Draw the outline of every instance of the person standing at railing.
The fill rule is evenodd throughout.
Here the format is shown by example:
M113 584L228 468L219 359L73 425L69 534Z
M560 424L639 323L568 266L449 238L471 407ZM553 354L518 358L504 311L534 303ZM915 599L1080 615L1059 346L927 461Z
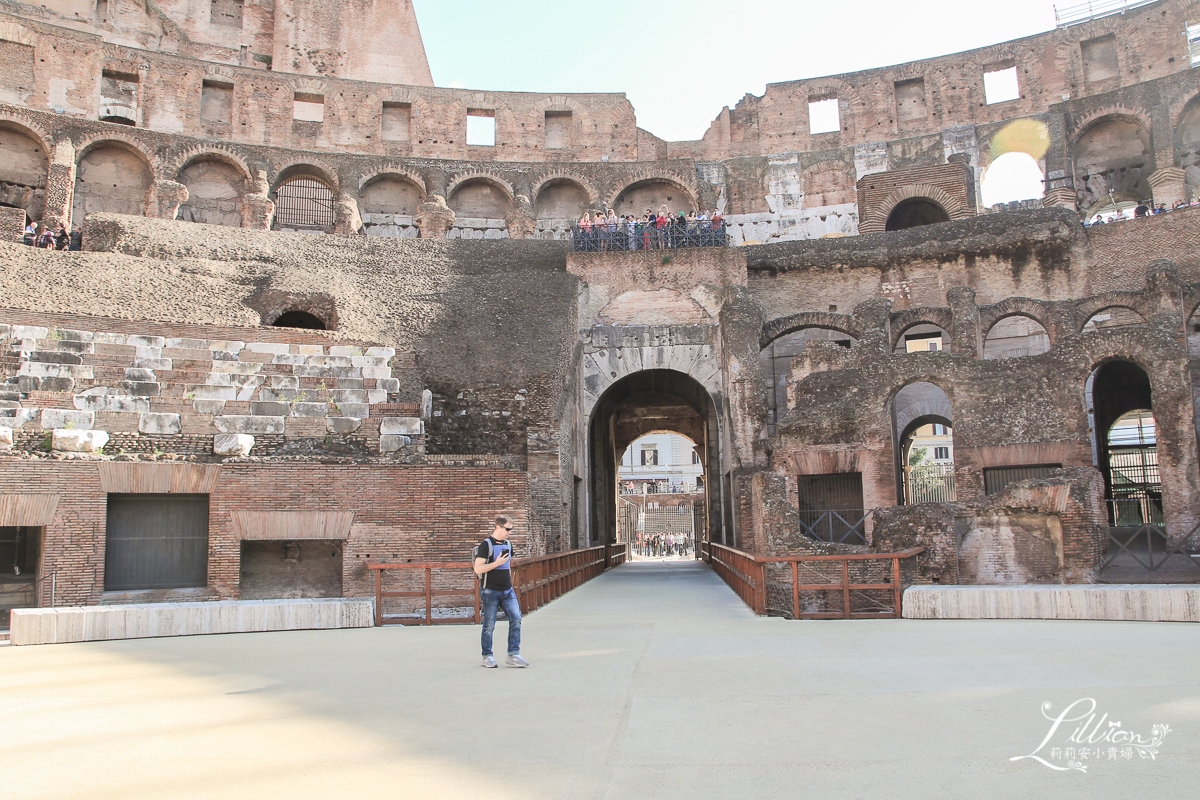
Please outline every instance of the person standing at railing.
M521 613L518 599L513 588L511 572L512 544L508 541L514 525L511 517L500 515L496 517L494 532L475 547L473 570L480 580L480 596L483 626L481 636L481 644L483 657L482 666L486 668L497 668L497 663L493 654L493 637L498 611L502 607L508 621L508 644L506 664L510 667L526 668L529 664L520 656L521 626Z

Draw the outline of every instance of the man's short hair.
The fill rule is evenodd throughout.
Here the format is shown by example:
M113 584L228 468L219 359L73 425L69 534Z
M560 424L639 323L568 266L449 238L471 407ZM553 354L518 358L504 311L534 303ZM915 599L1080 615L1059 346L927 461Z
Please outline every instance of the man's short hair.
M513 523L512 519L508 516L504 515L497 515L495 519L495 526L500 527L511 526Z

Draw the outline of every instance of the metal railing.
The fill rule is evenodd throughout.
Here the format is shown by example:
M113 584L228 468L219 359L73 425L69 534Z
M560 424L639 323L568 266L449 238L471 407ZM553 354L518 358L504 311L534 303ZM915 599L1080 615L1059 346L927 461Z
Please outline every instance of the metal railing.
M726 247L730 243L725 221L701 220L684 223L673 221L657 225L620 221L610 222L602 221L589 226L576 225L572 227L572 251L577 252L592 252L654 250L702 247Z
M956 502L956 494L954 464L928 464L904 467L905 495L908 504Z
M40 588L48 581L50 586L49 608L55 607L56 584L56 571L51 571L49 574L26 581L14 581L8 584L0 583L0 607L5 603L4 598L12 596L25 596L32 595L35 604L40 608Z
M1181 544L1171 542L1164 528L1158 525L1144 525L1136 527L1109 527L1108 541L1101 559L1100 571L1142 568L1150 572L1159 572L1178 567L1190 572L1187 565L1200 569L1200 554L1191 553L1183 548Z
M1056 27L1060 28L1085 22L1144 6L1159 0L1094 0L1094 1L1061 8L1055 3L1054 7Z
M471 562L369 563L368 569L375 572L375 626L402 624L406 625L477 624L482 620L479 584ZM513 583L523 613L531 612L611 568L627 561L628 548L622 545L606 545L526 559L515 559L511 566ZM402 615L386 615L384 605L386 599L422 599L421 609ZM400 573L395 577L415 579L422 587L384 591L387 573ZM461 614L468 606L446 606L437 604L441 598L469 598L471 615ZM434 615L435 609L459 612Z
M922 546L895 553L812 555L777 557L763 556L704 541L701 547L702 557L756 614L762 615L772 611L790 611L791 619L824 619L901 618L903 585L900 562L924 551ZM771 599L789 595L791 609L771 605Z
M1106 500L1109 517L1109 524L1114 527L1122 528L1139 527L1144 525L1163 526L1165 522L1161 497L1146 497L1130 497Z
M866 535L866 527L867 521L873 513L875 509L864 511L862 509L820 510L800 509L799 515L803 533L814 540L842 544L867 544Z

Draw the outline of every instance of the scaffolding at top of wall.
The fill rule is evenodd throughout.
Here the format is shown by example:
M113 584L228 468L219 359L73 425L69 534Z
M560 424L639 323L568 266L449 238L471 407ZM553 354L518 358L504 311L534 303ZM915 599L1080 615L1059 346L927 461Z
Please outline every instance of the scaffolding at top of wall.
M1093 0L1093 1L1060 8L1056 3L1053 7L1055 12L1056 27L1061 28L1120 13L1156 2L1159 0Z

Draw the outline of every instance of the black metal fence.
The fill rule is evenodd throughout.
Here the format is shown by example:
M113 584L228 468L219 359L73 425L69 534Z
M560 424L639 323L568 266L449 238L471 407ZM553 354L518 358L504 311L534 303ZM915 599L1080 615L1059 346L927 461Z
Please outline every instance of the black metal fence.
M711 220L683 221L673 219L660 224L633 222L626 220L601 221L589 226L575 225L572 229L572 250L578 252L634 251L641 250L676 249L683 247L725 247L730 243L726 224L723 220L715 221Z
M819 541L841 544L867 545L866 534L866 523L874 510L857 509L824 510L800 509L800 519L803 533L810 538Z

